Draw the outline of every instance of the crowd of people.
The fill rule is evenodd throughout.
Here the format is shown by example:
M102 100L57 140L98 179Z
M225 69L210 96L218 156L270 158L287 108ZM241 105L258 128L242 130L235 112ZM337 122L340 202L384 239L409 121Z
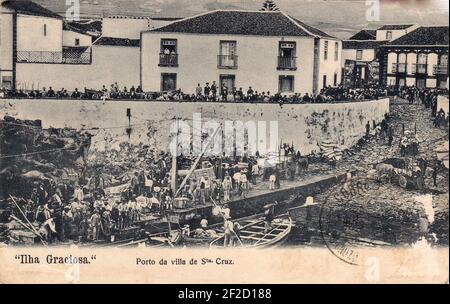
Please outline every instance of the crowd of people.
M449 123L449 112L445 113L443 108L438 109L438 96L443 95L448 96L448 89L432 89L422 88L420 89L414 86L410 87L406 87L401 89L398 94L398 97L407 100L409 104L422 104L426 109L430 109L434 122L434 126L438 128L443 127L448 127Z
M165 101L190 101L219 102L258 103L274 103L285 104L318 103L351 102L377 99L381 97L387 96L387 89L383 87L369 87L356 89L330 86L322 89L318 94L300 93L296 93L292 92L288 94L278 92L274 93L269 91L259 91L250 86L245 90L242 88L236 88L230 89L223 83L220 87L214 80L211 84L207 82L203 87L200 83L194 90L196 92L192 94L187 94L180 89L166 92L144 92L141 86L121 87L116 83L111 84L109 88L105 85L99 90L84 89L82 92L77 88L70 92L65 88L55 91L52 87L33 90L12 90L0 89L0 98L48 98L71 99L106 100L115 100L119 99L130 100Z
M171 186L171 155L167 153L151 161L151 165L133 172L118 186L114 186L108 175L96 171L89 177L83 176L69 182L57 182L51 179L33 183L32 193L20 204L28 222L35 223L46 231L45 236L47 243L74 241L78 242L113 241L118 232L131 227L136 227L149 216L163 217L169 210L210 204L222 207L235 198L245 198L252 186L262 181L269 181L267 188L274 190L279 188L282 168L278 166L266 171L258 165L256 157L208 157L206 168L196 170L179 192L176 199ZM195 161L191 157L178 156L178 169L184 169ZM183 177L178 175L177 186L181 185ZM294 149L284 147L287 153ZM186 202L182 207L177 202Z

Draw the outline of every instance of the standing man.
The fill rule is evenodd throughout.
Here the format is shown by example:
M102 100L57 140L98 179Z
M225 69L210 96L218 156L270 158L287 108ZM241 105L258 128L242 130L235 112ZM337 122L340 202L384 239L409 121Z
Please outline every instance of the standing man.
M433 179L433 186L436 187L437 187L437 179L439 168L438 164L436 161L433 167L432 177Z
M221 91L222 97L222 101L226 101L227 100L228 92L228 88L224 82L222 85Z
M393 130L392 126L389 126L388 131L388 142L389 146L391 146L393 141Z
M206 82L206 86L204 88L204 92L205 100L208 101L209 101L209 100L211 89L208 82Z
M234 236L234 223L228 219L230 218L226 216L225 218L224 216L224 247L228 247L232 245L233 240Z
M259 166L256 162L252 167L251 176L251 180L253 185L256 185L256 178L259 174Z
M272 223L272 222L274 218L274 208L277 203L276 201L274 204L272 204L265 206L265 210L266 209L264 213L265 220L265 224L264 233L267 234L272 228L273 230Z
M211 86L211 88L212 100L215 101L216 101L217 93L217 86L215 81L214 80Z
M197 100L201 100L202 98L202 93L203 91L201 86L200 84L200 82L196 88L196 98Z
M232 187L232 182L231 178L227 172L223 182L222 183L223 190L224 194L224 200L226 203L230 201L230 194Z
M99 238L99 234L101 223L101 218L98 210L95 210L89 221L92 229L92 237L94 241L97 241Z

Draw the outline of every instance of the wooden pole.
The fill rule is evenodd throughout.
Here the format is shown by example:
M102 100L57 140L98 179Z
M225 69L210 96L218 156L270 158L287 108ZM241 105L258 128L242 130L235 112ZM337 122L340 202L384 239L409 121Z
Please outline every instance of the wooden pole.
M174 200L175 199L181 190L183 188L200 161L204 154L210 146L213 141L219 130L222 126L222 123L215 131L213 135L211 137L208 143L203 149L200 155L199 155L186 176L183 180L174 196Z
M24 218L30 226L31 228L35 233L35 234L39 236L43 242L43 243L46 242L42 240L42 238L39 233L28 219L20 207L15 200L11 195L9 195L12 200Z
M177 117L176 131L175 146L174 152L172 156L172 160L171 177L171 185L172 193L175 194L177 190L177 164L178 146L179 126L179 121Z

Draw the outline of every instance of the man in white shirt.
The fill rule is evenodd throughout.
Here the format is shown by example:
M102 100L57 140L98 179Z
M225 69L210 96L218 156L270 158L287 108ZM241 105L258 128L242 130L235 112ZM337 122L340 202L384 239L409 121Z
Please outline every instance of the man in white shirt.
M237 172L233 175L233 179L235 183L235 190L238 191L240 187L241 172Z
M224 200L225 202L229 202L230 200L230 192L232 188L232 184L231 177L228 175L226 175L223 182L222 181L222 186L224 194Z
M259 166L260 165L256 164L252 166L252 184L255 185L256 185L256 178L259 174Z
M232 245L232 242L234 234L234 223L231 221L227 219L225 219L224 224L224 230L225 234L224 235L224 247L227 247Z
M83 191L79 185L77 185L74 191L74 198L78 199L79 202L83 201L84 197Z

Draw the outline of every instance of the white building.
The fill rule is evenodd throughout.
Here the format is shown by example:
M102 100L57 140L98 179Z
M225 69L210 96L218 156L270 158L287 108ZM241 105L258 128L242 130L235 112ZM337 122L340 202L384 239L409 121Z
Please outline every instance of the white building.
M112 83L117 82L122 89L125 85L129 88L134 85L136 88L140 81L140 41L120 38L113 38L101 37L94 42L92 46L92 60L87 64L47 64L43 63L27 64L18 65L19 85L26 84L26 87L42 88L51 86L55 89L59 89L64 88L71 91L77 88L82 91L84 88L91 89L100 90L104 84L108 89Z
M56 69L56 65L82 65L91 63L91 54L92 36L85 33L66 24L61 16L31 1L16 0L12 1L2 1L1 5L0 50L0 87L12 89L29 90L38 88L39 81L32 81L36 78L41 78L40 74L52 73ZM67 74L59 74L55 77L67 77Z
M107 16L102 19L102 36L107 37L117 38L132 39L140 39L140 32L150 30L167 25L174 21L182 19L182 18L143 17L131 16Z
M78 29L74 27L67 23L64 23L63 28L63 47L89 47L92 45L93 39L94 36Z
M417 24L386 24L376 30L376 39L377 41L381 41L385 40L390 41L397 39L413 31L419 27L419 25Z
M257 92L306 93L316 93L322 88L330 85L337 86L341 78L341 41L282 12L241 11L217 10L181 20L159 28L142 33L141 82L143 89L149 91L164 91L180 89L187 93L193 93L198 83L203 85L207 82L227 85L229 89L234 88L246 90L250 86Z
M1 52L0 79L0 86L11 88L15 85L17 62L29 60L44 60L51 59L55 61L62 60L63 42L63 22L62 17L30 1L17 0L13 1L2 1L1 6L1 21L0 34L1 38L0 45Z
M347 87L362 87L369 84L377 84L379 81L379 51L380 46L388 42L388 40L377 40L377 34L378 30L363 29L348 39L342 41L342 52L343 84Z

